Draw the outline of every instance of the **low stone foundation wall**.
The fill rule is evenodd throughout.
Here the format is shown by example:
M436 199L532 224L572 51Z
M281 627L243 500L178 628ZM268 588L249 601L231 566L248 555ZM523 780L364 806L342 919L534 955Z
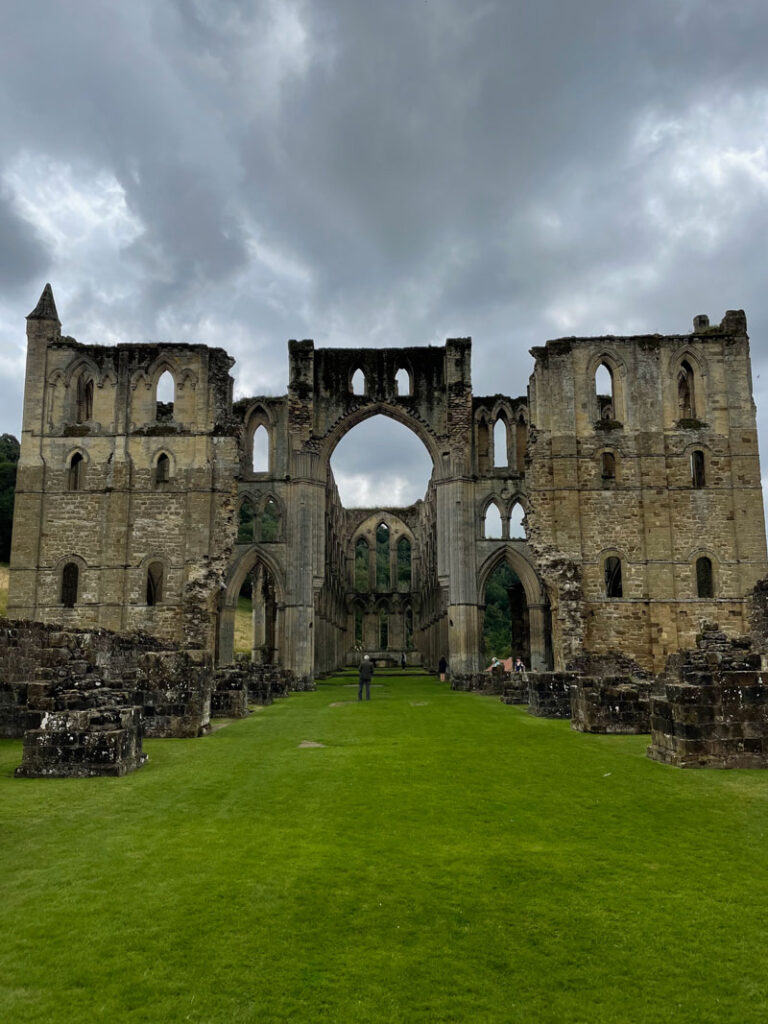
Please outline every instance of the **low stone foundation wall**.
M23 621L0 620L0 671L3 677L4 726L18 736L20 723L25 740L20 775L120 775L142 764L141 737L193 737L209 732L212 678L210 657L202 650L184 650L143 634L120 635L104 630L62 630L59 626ZM126 735L134 727L126 724L136 708L142 725L134 737ZM25 693L24 719L22 724L20 696ZM57 755L60 759L60 771L53 770ZM89 730L93 731L93 742L85 740Z
M122 776L139 767L147 759L142 749L141 708L129 707L44 712L27 712L28 726L24 734L22 763L15 771L16 777L67 777Z
M719 679L706 681L701 672L698 682L667 683L663 688L663 696L651 697L651 743L648 748L648 756L655 760L684 767L735 768L768 768L768 686L764 684L760 672L724 672Z
M528 672L528 710L530 714L538 717L571 719L570 686L575 677L573 673L558 672L544 673L538 673Z
M639 681L623 675L611 678L576 678L571 684L570 691L572 728L578 731L594 733L639 734L650 732L650 682Z
M15 739L20 738L24 735L28 687L26 683L12 683L2 682L0 686L0 739Z
M509 673L504 672L502 668L498 667L491 670L477 673L450 673L450 679L451 689L464 692L475 692L487 695L502 695L511 678Z
M529 693L528 674L519 672L510 674L505 680L501 696L502 703L513 705L527 705L529 702Z
M137 687L133 692L125 692L125 701L137 704L142 708L144 735L148 738L193 738L210 732L212 677L210 659L201 651L152 651L140 655L136 671Z

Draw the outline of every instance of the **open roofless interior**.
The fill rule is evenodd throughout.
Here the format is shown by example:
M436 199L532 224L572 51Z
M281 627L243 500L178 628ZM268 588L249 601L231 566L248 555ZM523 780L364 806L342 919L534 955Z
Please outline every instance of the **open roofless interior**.
M492 652L523 655L532 671L562 670L580 656L621 652L647 670L662 671L669 653L694 645L702 617L735 634L748 630L746 595L767 570L746 316L730 310L718 326L697 315L690 335L557 339L532 349L533 369L524 391L513 367L500 367L499 386L524 393L476 395L472 387L470 338L448 339L443 346L388 348L316 348L311 340L290 341L287 393L233 400L232 360L225 351L195 344L91 345L64 336L49 286L27 320L28 360L8 610L19 619L144 633L205 652L223 669L250 652L251 664L275 666L299 687L369 654L382 661L434 667L446 656L454 683L470 681L487 666L489 632L500 613L508 626L506 641ZM235 632L241 604L250 597L252 607L244 638Z

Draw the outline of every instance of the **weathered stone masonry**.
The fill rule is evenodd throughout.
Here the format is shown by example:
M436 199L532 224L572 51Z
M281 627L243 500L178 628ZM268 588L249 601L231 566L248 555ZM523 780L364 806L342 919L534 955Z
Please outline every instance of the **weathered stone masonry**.
M732 637L749 629L746 595L768 571L748 342L744 313L731 311L717 327L698 316L690 335L559 339L533 350L534 369L525 395L473 395L470 339L449 339L442 348L316 349L311 341L289 342L290 377L286 396L232 400L231 358L223 351L199 345L83 345L63 335L49 286L27 322L28 354L8 614L69 627L139 630L211 656L220 667L234 662L234 613L244 584L253 593L252 659L290 672L294 685L309 686L316 675L354 662L362 647L387 660L434 666L446 654L457 686L483 670L482 631L486 583L502 560L515 573L530 670L568 672L582 655L622 651L646 671L660 672L670 654L693 645L702 618ZM329 467L335 446L356 424L379 413L412 429L430 453L434 470L424 498L408 509L343 509ZM389 575L378 568L362 579L359 568L383 524L392 540ZM158 383L165 373L173 380L173 402L157 402ZM522 508L526 537L513 536L509 523ZM488 536L491 515L501 518L501 537Z

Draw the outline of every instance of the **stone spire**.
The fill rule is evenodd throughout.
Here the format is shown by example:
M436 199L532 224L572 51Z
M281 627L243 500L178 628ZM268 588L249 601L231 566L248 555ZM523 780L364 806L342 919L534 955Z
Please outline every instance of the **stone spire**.
M60 321L58 315L50 283L46 283L38 303L34 310L27 316L26 320L50 320L55 322L60 325Z

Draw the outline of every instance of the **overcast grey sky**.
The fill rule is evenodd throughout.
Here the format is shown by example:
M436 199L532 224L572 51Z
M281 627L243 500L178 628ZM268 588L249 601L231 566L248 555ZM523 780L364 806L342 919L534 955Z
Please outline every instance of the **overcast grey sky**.
M768 302L764 280L768 217L768 5L762 0L267 0L3 0L0 20L0 430L19 433L24 361L24 318L50 279L65 332L84 342L170 340L221 345L236 357L237 394L286 392L288 337L312 337L317 346L440 344L448 336L472 335L474 392L522 394L532 366L528 348L561 335L688 331L697 312L719 321L728 307L748 312L763 457L768 461ZM428 470L418 467L418 443L395 448L395 463L385 453L385 433L362 425L334 459L335 474L367 500L410 499L403 476L422 494Z

